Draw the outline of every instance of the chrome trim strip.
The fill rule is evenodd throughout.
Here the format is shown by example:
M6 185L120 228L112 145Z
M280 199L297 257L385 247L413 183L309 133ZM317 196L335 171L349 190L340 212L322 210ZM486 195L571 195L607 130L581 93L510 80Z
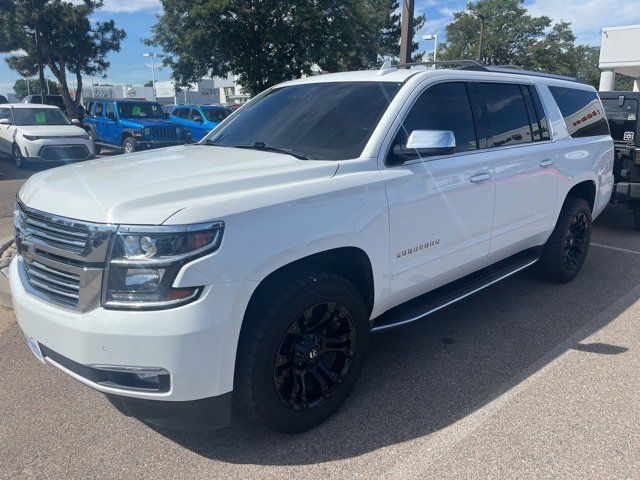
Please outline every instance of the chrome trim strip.
M31 278L29 280L30 284L37 287L57 295L63 296L75 300L79 300L79 295L75 294L71 294L61 290L56 289Z
M536 263L540 259L536 258L536 259L520 267L475 289L447 302L417 316L395 323L372 328L370 332L378 332L393 328L419 320L440 310L474 294L517 273L518 272L527 268Z
M35 276L40 279L71 290L79 291L79 278L78 280L78 284L74 284L63 282L41 273L35 268L28 268L27 272L30 278Z
M43 264L36 261L31 261L30 264L31 267L34 267L40 270L43 270L56 275L73 280L79 280L79 276L70 274L60 271L52 269Z

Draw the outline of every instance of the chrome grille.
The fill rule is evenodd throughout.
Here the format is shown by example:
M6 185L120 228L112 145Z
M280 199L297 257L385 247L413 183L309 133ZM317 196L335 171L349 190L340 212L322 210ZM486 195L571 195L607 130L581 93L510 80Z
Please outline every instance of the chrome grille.
M176 127L166 127L151 127L151 135L154 140L169 141L174 141L178 139L176 131Z
M91 223L58 216L32 209L18 203L18 208L14 215L15 238L18 251L18 269L23 284L30 293L47 301L82 312L89 311L99 306L102 287L102 279L111 238L117 227L113 225Z
M89 236L89 232L88 228L77 227L68 225L63 222L55 222L49 217L41 216L33 212L23 210L20 212L23 225L28 228L30 236L38 238L60 249L78 254L82 254L86 249Z
M46 146L42 148L39 155L43 160L50 161L75 161L88 159L90 155L89 151L85 145L70 145L68 146Z
M47 295L53 302L65 304L70 307L77 307L79 301L80 281L80 276L59 270L36 261L25 262L25 270L28 281L32 288Z

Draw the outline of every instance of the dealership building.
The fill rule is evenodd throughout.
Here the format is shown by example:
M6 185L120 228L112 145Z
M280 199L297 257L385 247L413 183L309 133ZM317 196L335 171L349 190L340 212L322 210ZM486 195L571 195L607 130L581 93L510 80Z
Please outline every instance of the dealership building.
M640 91L640 25L634 25L632 26L606 27L602 29L602 37L599 64L600 69L602 70L599 89L601 91L611 91L616 89L616 73L634 78L633 91Z

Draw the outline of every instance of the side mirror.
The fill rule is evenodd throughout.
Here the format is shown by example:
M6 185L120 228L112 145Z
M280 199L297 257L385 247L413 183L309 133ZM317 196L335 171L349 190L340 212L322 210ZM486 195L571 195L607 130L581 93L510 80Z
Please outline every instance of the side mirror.
M7 126L12 124L10 120L6 118L2 118L1 120L0 118L0 125L7 125Z
M80 123L80 121L79 120L74 118L75 119L71 119L72 124L79 125Z
M392 152L394 163L403 163L411 159L433 156L448 155L455 153L456 149L455 136L452 131L432 130L414 130L409 136L406 145L394 145Z

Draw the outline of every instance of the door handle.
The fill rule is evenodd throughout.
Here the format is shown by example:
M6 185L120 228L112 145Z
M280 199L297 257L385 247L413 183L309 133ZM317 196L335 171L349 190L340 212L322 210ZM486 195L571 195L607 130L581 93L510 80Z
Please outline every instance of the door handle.
M544 160L539 163L539 166L542 168L547 168L551 166L555 163L553 160Z
M491 173L483 172L484 173L479 173L471 176L468 180L473 183L478 183L483 182L492 178L492 177Z

